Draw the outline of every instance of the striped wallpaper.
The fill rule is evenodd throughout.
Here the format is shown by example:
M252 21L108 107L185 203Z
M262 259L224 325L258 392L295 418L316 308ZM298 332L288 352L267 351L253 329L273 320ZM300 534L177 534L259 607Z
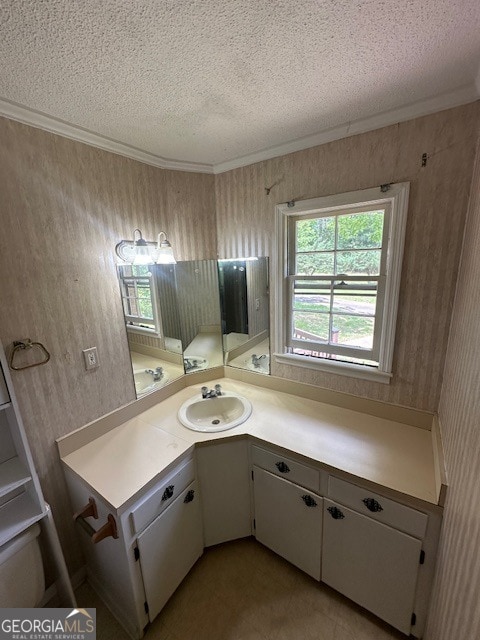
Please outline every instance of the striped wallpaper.
M177 263L176 268L177 296L183 349L185 350L198 333L201 327L214 326L220 331L221 319L217 264L217 260L200 260Z
M139 227L147 239L154 239L162 229L168 234L178 260L216 258L214 179L211 175L162 170L0 117L0 301L0 338L7 349L14 340L29 338L44 342L52 357L47 365L12 374L32 451L46 498L51 504L70 569L74 572L83 564L71 523L70 508L54 440L136 398L134 388L114 257L114 248L119 239L132 237L134 228ZM89 372L83 369L82 348L98 347L100 368Z
M431 640L478 640L480 636L480 266L480 145L474 174L461 263L447 354L439 411L449 485L438 561L437 576L432 598L430 619L426 639Z
M474 132L480 111L478 102L464 106L226 172L215 177L218 249L221 259L251 255L271 256L274 233L274 208L277 203L363 189L384 183L410 181L411 188L394 360L394 377L390 385L360 380L272 362L272 374L374 399L434 412L438 405L444 361L475 147ZM428 153L427 167L421 168L422 153Z

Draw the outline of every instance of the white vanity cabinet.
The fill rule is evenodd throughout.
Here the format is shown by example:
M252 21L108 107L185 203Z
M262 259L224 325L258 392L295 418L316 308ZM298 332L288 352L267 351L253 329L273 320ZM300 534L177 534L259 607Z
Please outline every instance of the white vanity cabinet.
M432 502L439 495L427 430L412 432L413 427L405 427L405 437L397 438L397 426L378 420L372 432L368 420L338 409L329 423L328 411L316 422L311 410L306 412L307 421L295 423L281 418L276 404L268 396L263 405L260 392L256 395L259 408L252 413L247 433L231 429L222 434L182 434L177 418L178 406L187 398L186 392L163 405L161 423L148 412L140 420L127 422L63 456L75 512L93 496L99 501L99 520L87 519L96 531L112 513L118 524L118 539L108 538L93 546L88 533L78 529L85 542L89 579L132 638L140 638L147 623L155 618L200 555L205 547L253 535L256 539L317 580L326 583L406 634L422 638L433 577L443 508ZM146 469L139 482L136 471L145 460ZM279 424L269 423L269 406ZM96 467L105 459L105 468ZM391 461L392 471L385 461ZM120 475L125 467L125 479Z
M357 603L364 607L406 634L410 634L422 541L386 525L379 523L340 504L324 499L324 522L322 551L323 561L321 576L322 581Z
M316 579L324 582L404 633L418 637L422 636L427 610L429 592L433 576L441 515L434 509L423 511L374 492L367 488L327 474L326 470L308 465L299 460L285 456L279 452L251 445L252 492L254 507L255 537L262 543Z
M436 540L433 530L436 520L435 516L373 492L366 488L330 475L328 485L328 497L324 501L324 520L322 554L323 558L321 580L403 632L421 637L425 620L426 607L421 589L433 574ZM425 549L428 549L428 561L425 565L426 556Z
M196 482L192 482L138 537L137 543L138 547L149 618L152 622L203 552L203 540L200 502Z
M133 502L116 509L107 503L66 466L65 473L74 512L78 513L93 500L95 504L97 517L90 515L77 517L77 527L86 560L88 578L96 590L128 632L132 638L141 638L148 622L153 620L179 585L203 551L202 517L193 456L178 462L177 466L162 477ZM95 544L95 534L110 518L114 519L116 527L116 537L110 535Z
M256 539L316 579L320 580L323 506L323 499L318 493L320 486L320 474L318 470L271 451L252 445L252 473L254 512L254 530Z

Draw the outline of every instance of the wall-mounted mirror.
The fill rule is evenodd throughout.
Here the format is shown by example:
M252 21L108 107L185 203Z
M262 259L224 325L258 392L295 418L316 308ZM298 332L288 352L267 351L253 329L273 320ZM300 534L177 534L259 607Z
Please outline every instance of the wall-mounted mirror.
M270 373L269 309L269 276L268 257L218 260L223 342L226 365L266 374Z
M202 260L180 262L173 264L139 265L122 265L118 267L118 274L137 398L153 391L184 374L222 365L223 359L217 265L216 260Z

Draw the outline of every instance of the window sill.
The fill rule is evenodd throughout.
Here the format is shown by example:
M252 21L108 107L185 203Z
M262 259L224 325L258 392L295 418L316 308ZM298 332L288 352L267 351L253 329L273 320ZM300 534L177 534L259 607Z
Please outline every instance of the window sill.
M126 325L127 333L146 335L156 338L160 338L160 335L156 330L147 328L128 325Z
M311 357L291 354L273 353L276 363L305 368L351 377L378 382L385 384L389 384L392 377L392 373L383 372L371 367L335 361L317 360L313 360Z

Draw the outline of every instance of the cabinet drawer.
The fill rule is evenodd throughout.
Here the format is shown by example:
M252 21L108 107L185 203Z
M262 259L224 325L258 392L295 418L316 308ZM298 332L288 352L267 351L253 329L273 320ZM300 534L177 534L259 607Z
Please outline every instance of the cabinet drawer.
M283 477L292 482L318 492L320 488L320 471L294 461L282 455L265 450L252 445L252 464L262 468L278 476Z
M194 480L195 474L194 461L190 460L161 483L158 487L148 494L143 502L132 511L131 518L134 532L140 532L162 512L165 508L169 506L180 493Z
M404 505L335 477L330 476L328 486L328 496L334 500L352 508L381 522L418 538L422 539L425 534L428 519L427 515Z

